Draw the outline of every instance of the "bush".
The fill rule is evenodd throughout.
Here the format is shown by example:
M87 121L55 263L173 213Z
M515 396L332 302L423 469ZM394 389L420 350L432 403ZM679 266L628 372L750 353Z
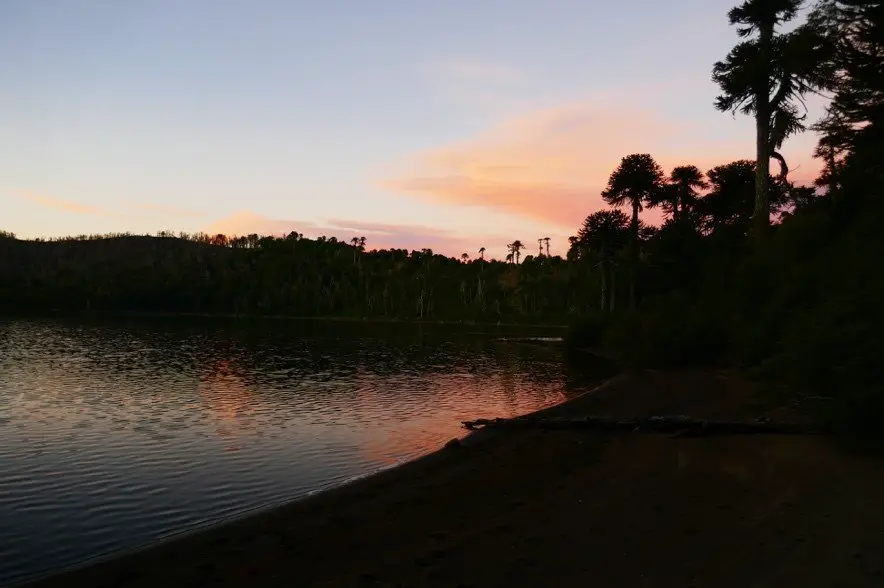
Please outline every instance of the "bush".
M762 376L777 387L784 387L805 406L814 406L815 416L855 433L884 433L884 370L880 359L884 356L884 312L881 305L884 298L884 276L879 268L882 250L878 224L883 208L881 200L865 199L860 206L850 200L829 202L795 217L778 230L766 248L745 262L735 276L731 307L738 308L730 327L735 343L735 355L743 366L760 366Z
M642 329L636 342L642 363L657 367L675 367L706 366L720 362L728 348L726 336L719 317L698 303L691 303L684 299L676 298L667 304L658 306L644 316L641 325Z
M566 348L570 350L585 349L597 346L603 341L605 333L610 323L609 317L600 313L596 313L583 318L569 328L565 336L565 342Z

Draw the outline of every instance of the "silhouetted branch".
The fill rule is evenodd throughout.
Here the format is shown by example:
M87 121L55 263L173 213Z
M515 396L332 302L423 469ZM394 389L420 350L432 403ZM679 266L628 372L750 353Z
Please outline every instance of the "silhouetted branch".
M785 184L789 171L787 163L785 159L779 152L771 150L770 154L771 158L775 159L779 162L780 166L780 173L778 179Z

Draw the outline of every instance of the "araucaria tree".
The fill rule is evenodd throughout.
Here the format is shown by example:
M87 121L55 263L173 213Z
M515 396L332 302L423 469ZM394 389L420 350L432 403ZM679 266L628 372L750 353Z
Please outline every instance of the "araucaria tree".
M673 169L669 177L669 185L674 197L673 206L673 218L677 221L687 221L692 214L699 195L698 190L707 188L708 185L704 178L704 174L694 165L683 165Z
M852 178L861 178L862 183L874 182L884 175L884 50L884 0L819 0L808 21L830 42L833 49L826 65L831 71L833 98L827 107L825 117L814 126L822 134L815 154L824 160L825 167L818 183L828 186L831 193L837 191L846 166L850 165Z
M607 188L601 195L608 204L619 207L627 205L632 209L629 246L630 268L630 308L636 308L636 271L638 262L639 214L645 204L649 204L662 188L664 180L663 171L650 154L634 154L624 157L618 167L609 178Z
M828 87L830 78L822 66L829 51L829 43L814 27L803 25L786 34L778 30L779 26L796 18L803 0L747 0L728 13L730 24L738 26L738 35L745 40L736 45L724 60L714 64L712 78L723 91L714 104L718 110L755 115L756 122L756 153L755 204L753 214L753 226L756 236L764 236L770 224L769 179L770 158L776 158L781 166L779 181L785 184L788 171L785 159L777 152L787 137L804 129L803 97L809 92Z
M630 218L620 210L600 210L587 217L573 242L571 247L578 247L579 257L586 256L598 262L601 278L600 283L601 287L600 306L603 313L613 311L615 299L613 266L615 257L623 248L629 240L630 228Z
M520 240L516 240L509 244L508 249L511 253L508 257L513 263L518 264L520 259L521 250L525 248L524 244Z

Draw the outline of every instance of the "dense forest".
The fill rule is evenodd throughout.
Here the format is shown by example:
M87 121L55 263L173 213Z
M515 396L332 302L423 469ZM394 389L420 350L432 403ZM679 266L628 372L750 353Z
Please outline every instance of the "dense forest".
M540 240L532 255L519 239L508 245L511 252L504 261L484 259L484 250L454 258L423 251L389 250L369 251L364 238L345 242L332 238L309 239L295 232L283 237L251 235L238 237L160 233L156 236L104 235L33 241L19 240L9 233L0 234L0 308L7 311L31 310L161 312L286 315L291 316L564 323L600 310L616 311L634 291L630 271L635 267L626 256L630 240L630 217L613 208L591 214L573 238L566 258L548 255L548 242ZM652 195L645 205L663 206L670 219L662 230L639 223L637 242L641 272L673 278L672 263L683 265L684 259L672 258L670 233L676 225L697 236L698 242L724 240L737 245L751 218L754 189L754 163L739 160L708 171L708 192L700 199L696 188L707 185L701 172L692 166L676 168L668 179L658 170L648 193ZM627 156L624 166L637 159L657 169L650 156ZM623 181L623 165L611 178L613 189L628 193L615 184ZM659 289L663 282L649 277L640 283ZM785 207L789 199L782 192L775 202Z
M591 269L556 257L527 256L519 264L479 259L468 262L439 255L427 249L420 251L392 250L366 251L364 242L346 243L333 238L309 239L293 232L286 237L164 236L111 236L38 242L7 239L0 243L0 275L5 276L0 297L11 310L38 309L286 315L304 317L337 317L442 320L559 320L586 312L592 295Z
M0 310L8 312L57 310L213 313L438 320L571 323L571 342L578 346L601 345L641 364L682 365L727 360L762 375L773 374L772 387L805 391L806 396L843 399L837 406L859 419L884 412L881 369L884 285L879 263L884 249L879 227L884 201L884 4L879 0L820 0L805 8L799 0L747 0L727 14L739 37L731 52L712 67L712 77L722 90L713 106L722 112L747 115L755 123L757 159L726 162L705 172L689 163L664 171L648 153L627 154L612 173L602 197L612 208L592 212L576 230L566 257L548 255L548 241L513 241L506 261L486 260L478 242L475 254L452 258L425 251L369 250L365 240L308 239L294 232L285 237L204 235L106 236L40 241L17 240L11 233L0 233ZM780 148L790 136L806 130L816 131L823 171L813 186L795 186ZM812 93L830 98L823 119L809 122L803 100ZM638 215L646 207L661 207L666 219L661 227L644 226Z

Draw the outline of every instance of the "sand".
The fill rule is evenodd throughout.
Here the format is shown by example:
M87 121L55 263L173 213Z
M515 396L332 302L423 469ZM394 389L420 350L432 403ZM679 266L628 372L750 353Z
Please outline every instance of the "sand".
M581 431L508 430L483 432L465 443L339 489L87 568L65 573L33 584L40 587L157 586L674 586L884 586L884 458L820 436L736 436L681 438L649 434L602 435ZM620 375L598 391L552 409L551 413L628 415L689 414L703 419L780 414L760 403L746 383L726 373L644 373Z

